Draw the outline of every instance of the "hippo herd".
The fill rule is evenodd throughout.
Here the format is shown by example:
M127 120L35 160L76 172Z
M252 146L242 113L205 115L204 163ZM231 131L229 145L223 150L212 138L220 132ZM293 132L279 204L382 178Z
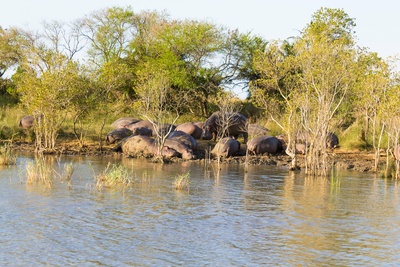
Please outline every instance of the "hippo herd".
M218 141L210 152L213 157L227 157L239 155L244 155L237 137L242 136L247 146L248 152L252 155L275 154L285 153L285 142L281 136L269 136L266 128L257 124L248 124L246 117L239 113L233 113L226 116L219 112L215 112L204 122L186 122L176 126L172 125L160 125L158 131L167 135L162 149L156 141L157 132L153 123L147 120L141 120L131 117L120 118L110 125L115 129L107 134L106 139L107 143L111 144L118 143L114 150L129 156L143 156L148 157L160 155L161 152L165 158L178 157L189 160L196 158L197 140L211 140ZM338 137L331 132L328 136L330 139L327 145L329 147L336 147L338 144ZM248 140L249 136L254 138Z
M135 157L139 156L150 157L162 155L166 158L179 157L186 160L195 159L198 146L198 139L218 141L210 152L213 157L227 157L239 155L244 155L240 147L240 143L237 139L241 135L247 145L248 153L252 155L275 154L284 153L286 145L283 136L269 136L266 128L257 124L249 124L247 118L243 115L239 113L230 113L214 112L205 122L186 122L178 125L162 124L155 124L148 120L142 120L132 117L124 117L117 120L111 124L112 130L106 136L106 142L109 144L116 144L113 150L120 152L126 155ZM32 127L35 121L32 116L25 116L19 121L19 126L24 129L28 129ZM328 133L327 147L334 148L338 146L339 140L335 134ZM304 152L305 148L305 144L298 144L298 153ZM158 142L160 136L166 137L163 141L163 148ZM248 140L249 136L253 138Z

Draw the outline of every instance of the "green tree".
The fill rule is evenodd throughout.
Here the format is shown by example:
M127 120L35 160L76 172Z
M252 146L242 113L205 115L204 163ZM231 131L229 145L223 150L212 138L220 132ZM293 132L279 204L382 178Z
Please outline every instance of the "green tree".
M299 89L302 93L302 101L305 103L300 107L302 119L302 125L309 139L310 146L307 155L306 168L306 172L313 175L327 175L329 166L326 148L327 133L334 129L333 119L344 99L354 84L354 77L352 74L355 65L354 34L353 28L355 25L354 21L341 9L322 8L313 15L311 23L305 28L301 37L294 45L294 49L296 54L296 63L301 72L299 76Z
M286 41L282 42L275 41L269 43L263 52L256 53L254 60L254 67L259 74L259 78L250 84L250 92L252 100L255 104L264 109L271 118L281 129L283 133L287 136L286 153L292 158L291 169L297 169L296 140L301 131L301 118L300 107L304 104L302 101L303 96L301 90L298 90L299 86L299 82L296 67L296 59L292 54L288 53L288 45Z
M5 75L8 71L11 76L12 72L9 71L13 68L17 68L22 59L23 55L21 49L20 35L18 30L16 28L6 29L2 29L0 26L0 93L1 95L10 97L13 93L11 89L14 87L14 84L10 78Z
M174 105L172 107L168 97L171 92L170 82L168 80L168 75L163 70L149 64L142 72L138 73L138 84L136 90L139 97L138 105L141 115L152 123L154 129L153 134L155 137L158 150L157 157L162 163L164 161L163 154L163 148L167 137L172 130L172 127L167 126L174 124L179 117L179 113L177 111L178 106Z
M38 122L34 125L36 140L36 147L39 152L44 150L51 151L55 149L57 139L59 131L76 99L79 99L83 92L86 84L79 74L79 66L75 63L68 60L61 56L56 59L53 56L52 60L60 64L56 70L43 72L39 77L34 71L30 70L23 72L18 79L17 90L20 95L21 104L25 107L29 114L33 114Z
M389 100L388 95L388 91L390 90L391 78L391 71L388 64L375 53L362 53L359 58L358 62L359 72L357 84L354 90L355 98L354 106L357 117L364 117L365 122L363 135L367 144L371 144L375 152L375 163L374 168L376 172L379 164L381 145L382 147L382 138L385 131L386 124L384 118L387 112L385 108Z
M16 82L21 104L28 112L36 117L35 131L36 139L36 147L38 151L49 150L54 150L59 131L67 116L73 107L77 108L79 101L87 92L88 83L81 66L62 51L58 49L59 42L54 42L49 36L56 36L54 35L49 35L53 28L47 28L47 34L40 34L40 32L21 32L24 56L20 64L20 70L12 77Z

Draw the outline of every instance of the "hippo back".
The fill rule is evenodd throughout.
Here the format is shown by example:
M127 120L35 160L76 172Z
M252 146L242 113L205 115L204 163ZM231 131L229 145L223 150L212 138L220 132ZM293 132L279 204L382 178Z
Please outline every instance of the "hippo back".
M126 128L118 128L108 133L106 137L106 141L108 144L112 144L122 140L123 139L133 134L132 131Z
M186 145L194 151L198 150L197 149L197 142L194 137L182 131L176 131L178 130L174 131L169 134L168 139L172 139L177 140L185 144Z
M29 115L22 117L19 122L19 127L23 128L24 129L29 129L34 126L35 118L33 116Z
M212 139L216 140L217 136L227 135L236 139L241 133L247 143L248 132L247 131L247 118L243 115L239 113L229 113L215 112L206 120L203 127L203 131L202 138L205 139ZM225 126L223 125L227 125L226 133L223 133Z
M202 131L202 127L192 122L188 122L181 124L176 127L175 131L182 131L190 135L194 138L197 139L201 139Z
M272 136L262 136L252 139L247 142L247 148L249 152L253 154L258 155L266 153L273 154L279 153L283 150L281 141L277 138Z
M232 138L228 137L224 137L226 138L223 138L216 144L211 152L211 154L217 157L221 157L219 156L225 157L234 156L240 149L240 143L236 140Z
M135 123L140 121L142 120L132 117L122 117L113 122L111 125L114 129L123 128L130 124Z

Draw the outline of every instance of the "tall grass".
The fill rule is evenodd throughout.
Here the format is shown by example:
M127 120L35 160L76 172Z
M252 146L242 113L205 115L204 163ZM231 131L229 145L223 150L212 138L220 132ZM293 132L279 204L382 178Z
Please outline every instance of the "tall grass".
M175 190L185 190L185 188L188 192L190 189L190 174L189 172L187 173L176 176L174 182L173 181L173 186Z
M16 164L17 156L16 154L12 152L10 143L6 143L1 146L0 147L0 165L14 165Z
M64 165L64 169L63 176L67 183L68 188L70 188L71 190L72 175L75 169L73 163L65 163Z
M133 184L134 179L127 168L121 165L108 163L108 164L105 170L95 177L95 189L101 192L104 188L112 190L119 190L123 191L129 187Z
M34 184L37 183L41 183L45 185L46 187L51 188L53 183L52 179L54 175L54 170L51 166L50 164L46 163L44 157L39 155L35 159L35 161L31 162L28 163L26 169L27 181L26 181L28 185Z

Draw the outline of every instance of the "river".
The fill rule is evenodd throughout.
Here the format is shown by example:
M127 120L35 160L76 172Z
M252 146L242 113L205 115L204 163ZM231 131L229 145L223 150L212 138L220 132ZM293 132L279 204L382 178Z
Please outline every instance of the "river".
M63 164L73 164L74 170L70 186L61 176L55 175L51 189L39 183L31 185L26 183L26 164L34 159L28 155L20 155L16 166L0 166L0 240L2 247L0 258L0 266L240 266L388 266L400 263L400 206L398 182L374 177L374 175L354 172L339 172L326 179L305 178L303 172L291 173L286 170L271 166L250 166L247 173L237 164L222 165L219 171L216 165L206 166L200 162L175 163L162 165L136 159L122 159L94 157L60 157L53 160L54 167L61 173ZM94 177L105 169L109 161L116 161L124 165L136 179L134 185L125 191L109 190L96 191ZM172 185L176 175L190 172L190 190L175 190Z

